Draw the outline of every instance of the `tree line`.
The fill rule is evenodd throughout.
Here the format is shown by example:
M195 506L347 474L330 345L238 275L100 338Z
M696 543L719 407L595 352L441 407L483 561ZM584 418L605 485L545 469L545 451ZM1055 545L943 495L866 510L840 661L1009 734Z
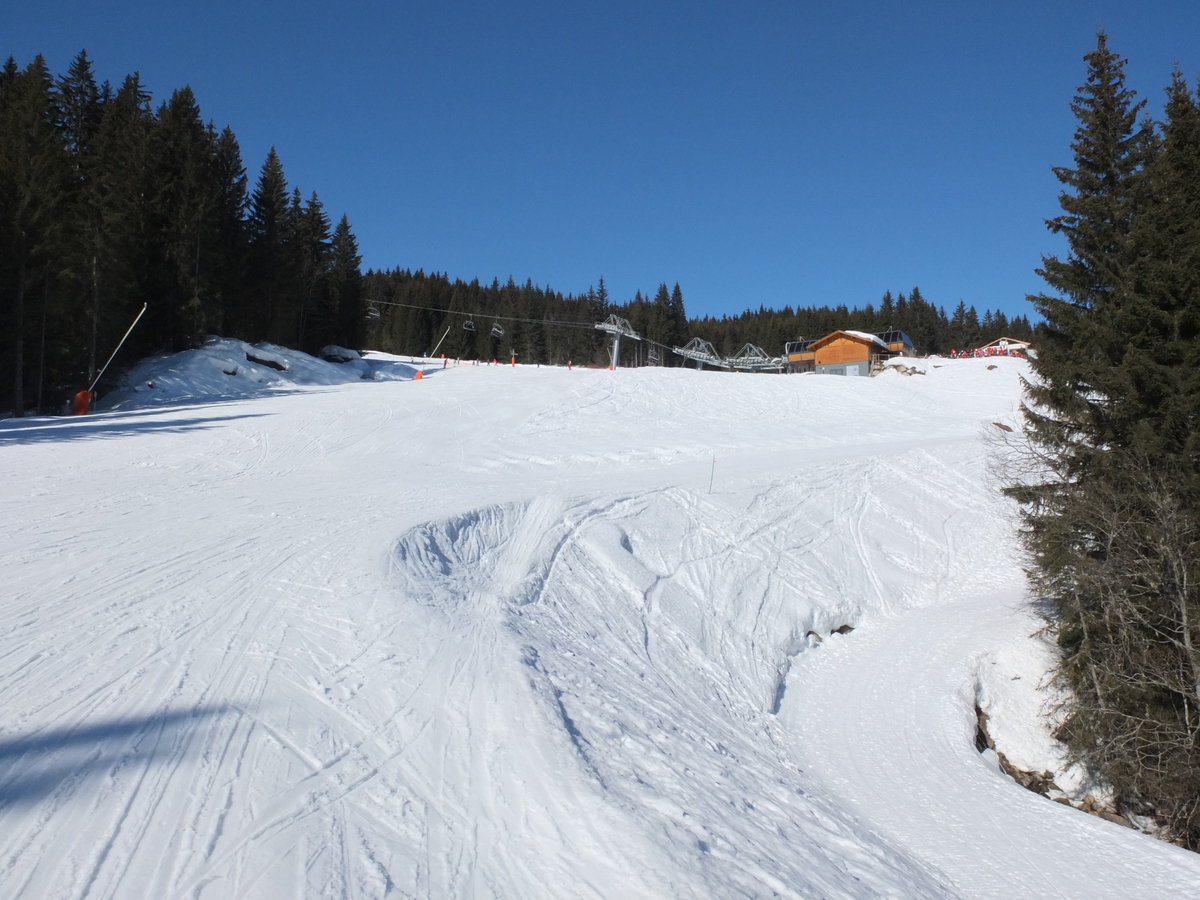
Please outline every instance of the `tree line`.
M907 295L885 293L879 305L852 309L845 306L748 310L737 316L687 318L680 286L661 283L653 296L637 291L633 299L620 304L610 299L603 278L583 295L564 295L551 288L496 280L489 286L449 279L446 275L400 269L367 273L363 281L372 316L365 334L370 347L389 352L420 355L434 348L452 358L509 360L514 354L520 362L548 364L607 364L610 338L592 327L612 313L626 319L648 342L623 341L621 365L657 364L669 366L685 365L686 360L669 352L695 336L710 341L722 356L733 356L748 342L775 356L783 353L786 342L820 337L840 328L876 332L897 329L909 334L918 353L934 353L979 346L1003 336L1029 340L1033 331L1026 316L1010 319L1000 310L979 316L977 310L960 301L952 316L925 300L917 287ZM499 323L504 335L493 333L492 325Z
M90 59L81 51L63 76L53 77L40 55L21 70L11 56L0 71L0 336L0 370L7 375L12 412L57 410L69 395L90 384L143 303L148 309L121 355L124 360L196 346L208 333L316 350L329 343L359 347L363 333L362 279L356 241L345 216L334 227L315 191L305 200L298 187L289 189L279 157L272 147L251 190L234 131L205 122L191 88L181 87L155 109L138 73L127 76L117 88L97 82Z
M1087 77L1071 103L1078 123L1072 146L1073 164L1053 170L1063 186L1059 199L1062 213L1047 225L1067 237L1068 256L1045 258L1040 273L1052 291L1030 298L1044 320L1037 333L1036 379L1029 382L1024 413L1029 467L1008 492L1024 504L1024 537L1033 559L1032 584L1055 608L1052 627L1062 654L1056 671L1067 697L1058 733L1075 757L1114 788L1123 811L1155 817L1173 840L1200 851L1200 99L1177 69L1170 78L1162 122L1143 117L1144 104L1125 84L1123 59L1109 49L1102 31L1095 50L1086 55Z
M627 319L640 336L669 347L686 341L687 323L682 292L677 283L672 290L663 282L652 299L637 292L633 300L623 304L611 302L604 280L581 295L564 295L548 286L518 285L511 276L503 286L497 278L490 285L451 279L447 275L399 269L366 272L363 289L368 303L367 343L374 349L401 354L425 355L435 349L450 358L517 361L531 364L574 365L608 364L610 336L593 327L613 313ZM627 340L622 345L622 365L649 361L650 346Z
M981 346L1002 337L1030 340L1034 331L1025 315L1009 319L1001 310L987 311L980 317L975 307L960 301L951 316L924 298L915 286L909 294L885 292L879 304L850 309L844 305L794 309L771 310L764 307L735 316L703 317L690 323L691 333L710 341L722 356L732 356L748 342L760 347L773 356L781 352L786 341L813 340L835 331L848 329L874 333L896 330L908 333L918 354L942 353Z

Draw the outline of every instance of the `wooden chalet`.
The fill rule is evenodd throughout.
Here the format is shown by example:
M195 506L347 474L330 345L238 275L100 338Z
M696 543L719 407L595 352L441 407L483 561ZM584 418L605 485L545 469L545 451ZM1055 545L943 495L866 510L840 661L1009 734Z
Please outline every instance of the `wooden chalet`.
M814 341L802 341L787 343L785 350L789 371L858 376L865 376L879 370L887 359L899 356L911 357L915 355L911 341L905 333L893 330L876 334L847 330L840 330Z
M815 352L810 349L813 341L799 340L801 341L789 342L785 345L785 354L788 370L793 373L808 373L814 371L815 361Z

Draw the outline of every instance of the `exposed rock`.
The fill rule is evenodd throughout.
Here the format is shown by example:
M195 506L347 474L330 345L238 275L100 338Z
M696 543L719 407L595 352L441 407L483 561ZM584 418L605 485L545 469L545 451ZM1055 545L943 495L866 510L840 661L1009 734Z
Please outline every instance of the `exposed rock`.
M360 359L361 355L358 351L335 345L327 345L319 353L320 358L324 360L339 363L344 363Z
M1108 821L1118 824L1131 829L1135 828L1132 822L1124 816L1106 809L1097 809L1093 814Z
M1040 773L1021 769L1012 764L1001 751L996 749L987 727L988 716L977 704L975 708L977 725L975 743L977 751L983 753L989 749L996 753L1001 770L1020 785L1053 801L1128 828L1138 830L1136 825L1128 818L1100 802L1091 793L1078 800L1074 801L1064 794L1053 779L1053 773L1046 771Z
M254 362L268 367L278 371L287 371L288 367L286 362L280 356L269 351L260 350L256 348L248 348L246 351L246 357L248 361Z

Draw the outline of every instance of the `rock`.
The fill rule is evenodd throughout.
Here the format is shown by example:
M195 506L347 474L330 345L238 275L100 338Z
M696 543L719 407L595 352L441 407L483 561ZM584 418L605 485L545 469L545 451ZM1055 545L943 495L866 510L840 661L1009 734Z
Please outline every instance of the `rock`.
M280 356L269 351L263 350L256 348L248 348L246 351L246 357L248 361L254 362L268 367L278 371L288 371L287 363Z
M1131 821L1125 817L1117 813L1104 809L1099 809L1094 813L1099 817L1106 820L1123 826L1132 829L1135 827Z
M327 345L319 353L320 358L324 360L339 363L344 363L360 359L361 355L358 351L335 345Z

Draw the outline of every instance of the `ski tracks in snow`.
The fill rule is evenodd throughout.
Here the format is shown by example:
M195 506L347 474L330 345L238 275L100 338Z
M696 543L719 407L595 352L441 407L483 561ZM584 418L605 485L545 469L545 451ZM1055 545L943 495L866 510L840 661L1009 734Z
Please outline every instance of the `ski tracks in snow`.
M1043 801L990 773L971 750L970 661L1012 622L985 601L981 584L1012 586L1018 567L1009 529L983 486L975 420L1011 403L1012 389L981 368L970 392L919 381L754 378L678 372L556 372L473 366L410 384L352 385L246 402L118 414L60 426L80 439L32 446L1 444L7 475L0 563L11 576L0 637L0 685L8 699L0 742L0 894L14 898L553 897L990 897L987 878L967 879L955 865ZM989 860L1015 859L1044 897L1060 882L1037 849L1006 833ZM1057 807L1056 829L1129 845L1139 837ZM1157 886L1192 868L1159 846ZM960 822L958 843L929 839L945 821ZM706 494L712 452L720 455L716 493ZM830 410L839 424L822 430L811 424ZM58 485L86 469L70 497Z

